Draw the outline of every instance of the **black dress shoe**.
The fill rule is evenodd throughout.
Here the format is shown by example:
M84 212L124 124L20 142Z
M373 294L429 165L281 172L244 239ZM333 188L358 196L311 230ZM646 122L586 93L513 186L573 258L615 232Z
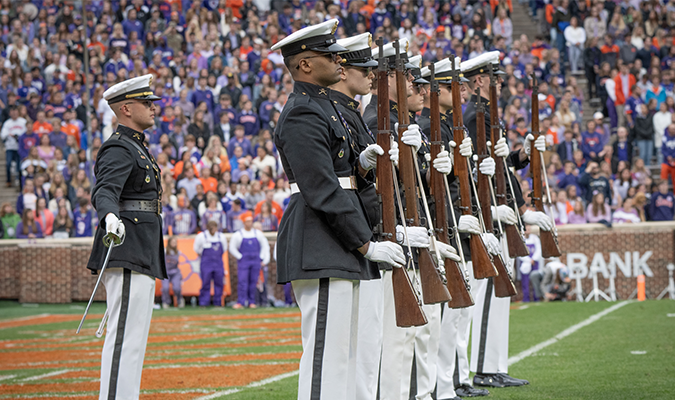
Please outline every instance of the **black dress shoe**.
M512 387L525 385L530 382L520 380L516 380L505 374L476 374L473 379L473 383L477 386L496 387Z
M518 382L521 382L521 385L529 385L529 381L524 379L520 379L512 377L505 373L500 373L497 375L501 375L504 379L507 379Z
M455 389L457 395L461 397L476 397L485 396L489 395L489 391L484 389L477 389L469 385L461 385Z

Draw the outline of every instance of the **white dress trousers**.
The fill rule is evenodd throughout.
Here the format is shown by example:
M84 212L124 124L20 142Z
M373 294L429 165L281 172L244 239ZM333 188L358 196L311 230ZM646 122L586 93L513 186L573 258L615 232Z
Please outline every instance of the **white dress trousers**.
M150 324L153 310L155 291L155 278L126 269L115 268L105 270L102 280L107 292L107 306L109 314L105 339L102 352L100 389L99 400L134 400L139 398L142 370Z
M356 353L356 362L355 391L350 398L357 400L376 400L382 347L383 327L383 279L360 281L358 313L358 331Z
M298 400L351 400L350 394L355 392L356 357L359 295L359 281L355 281L333 278L323 278L321 279L301 280L293 281L292 285L297 302L301 312L301 328L303 352L300 362L299 371Z

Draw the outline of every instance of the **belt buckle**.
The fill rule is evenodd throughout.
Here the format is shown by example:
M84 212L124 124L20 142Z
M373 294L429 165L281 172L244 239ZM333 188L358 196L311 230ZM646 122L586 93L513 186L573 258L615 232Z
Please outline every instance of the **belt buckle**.
M349 177L350 181L351 189L357 189L357 187L356 176L353 175Z
M157 215L161 215L162 209L161 199L156 199L157 203Z

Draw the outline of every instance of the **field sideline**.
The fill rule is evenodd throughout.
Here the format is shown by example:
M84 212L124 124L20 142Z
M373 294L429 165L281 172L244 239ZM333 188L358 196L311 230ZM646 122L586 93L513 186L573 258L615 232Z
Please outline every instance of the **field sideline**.
M519 388L492 389L489 399L675 399L675 356L673 340L675 336L675 301L664 300L638 303L615 303L520 303L512 305L510 328L510 375L531 380L531 385ZM252 311L198 309L188 308L182 311L155 311L145 364L141 399L252 399L294 399L297 394L297 368L301 350L299 330L299 313L297 309L259 309ZM97 398L99 360L102 341L93 335L104 309L102 304L95 304L81 334L74 333L84 308L83 304L61 305L22 305L4 300L0 305L0 399L26 398L33 399L75 398L88 400ZM543 342L548 345L533 353L525 351ZM582 322L588 323L564 333L560 333ZM604 311L610 312L595 319L588 318Z

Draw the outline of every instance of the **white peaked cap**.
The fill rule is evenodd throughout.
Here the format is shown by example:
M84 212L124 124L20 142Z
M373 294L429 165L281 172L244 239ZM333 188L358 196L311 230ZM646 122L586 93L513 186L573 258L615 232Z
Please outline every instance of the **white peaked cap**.
M372 68L377 67L378 63L373 58L371 53L372 37L370 33L364 33L359 35L343 39L338 40L337 44L347 49L346 51L340 52L344 65L367 68L370 67Z
M410 57L409 58L408 62L417 68L421 68L422 61L422 57L421 55L418 55Z
M129 99L144 100L159 100L162 98L155 96L151 88L154 77L152 74L147 74L142 76L129 79L114 85L107 89L103 94L104 99L110 104Z
M489 67L494 71L499 64L499 59L500 51L491 51L483 54L463 62L461 65L461 70L465 76L471 76L489 73Z
M271 47L272 51L280 49L284 57L300 53L309 50L321 52L336 52L345 51L345 48L336 44L336 40L334 34L338 26L338 19L331 19L322 23L306 27L293 33L285 38L281 40Z
M366 49L370 50L372 45L372 35L369 33L364 33L359 35L337 40L337 44L345 48L347 52L353 52Z

